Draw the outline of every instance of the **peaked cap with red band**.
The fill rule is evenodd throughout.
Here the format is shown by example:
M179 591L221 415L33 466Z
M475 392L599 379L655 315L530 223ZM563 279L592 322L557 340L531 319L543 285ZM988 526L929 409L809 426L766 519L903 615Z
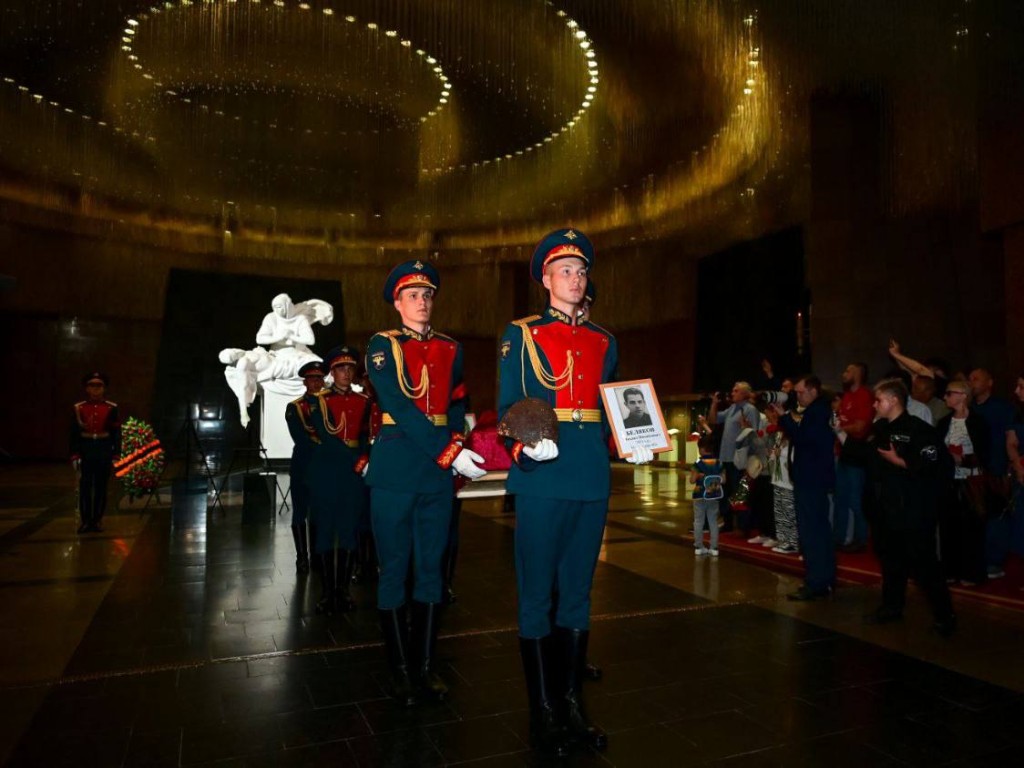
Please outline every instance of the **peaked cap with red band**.
M385 303L392 304L397 298L402 289L412 287L429 287L438 292L440 287L440 278L436 269L431 264L418 260L401 263L392 269L384 284L383 296Z
M594 258L594 249L588 238L581 232L571 229L562 229L551 232L543 238L537 246L532 256L530 268L532 279L538 283L542 283L544 268L549 264L559 259L573 257L581 259L588 269L592 269Z
M332 368L337 365L344 365L348 364L358 367L359 361L359 353L357 349L348 345L336 347L329 351L325 358L325 363L328 369Z
M109 383L108 377L105 373L99 372L91 372L82 377L82 382L83 386L93 383L100 383L107 387Z
M308 376L315 376L324 377L326 374L324 364L320 361L312 361L305 364L299 368L298 372L299 378L305 378Z

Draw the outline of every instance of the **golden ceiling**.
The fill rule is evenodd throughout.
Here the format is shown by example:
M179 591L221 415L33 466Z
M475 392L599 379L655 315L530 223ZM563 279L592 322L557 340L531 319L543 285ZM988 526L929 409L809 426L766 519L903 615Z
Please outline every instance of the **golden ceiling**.
M467 248L528 243L548 228L566 223L621 241L692 232L695 246L755 235L802 219L808 210L809 101L815 93L853 91L880 94L890 209L911 209L961 197L973 189L976 70L970 51L989 30L969 0L772 0L371 0L173 0L167 1L4 0L0 22L0 196L58 208L64 213L134 220L183 231L230 231L233 236L267 240Z

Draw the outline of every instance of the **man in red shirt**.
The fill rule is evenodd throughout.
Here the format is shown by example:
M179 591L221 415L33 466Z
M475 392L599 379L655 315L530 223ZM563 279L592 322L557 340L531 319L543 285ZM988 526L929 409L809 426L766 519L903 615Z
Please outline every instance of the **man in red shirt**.
M873 392L866 384L868 373L867 365L861 361L848 364L842 375L843 393L839 408L836 426L839 456L837 464L834 517L834 537L841 550L847 552L860 552L866 548L867 526L863 511L863 500L867 462L870 452L866 441L871 429L873 418Z

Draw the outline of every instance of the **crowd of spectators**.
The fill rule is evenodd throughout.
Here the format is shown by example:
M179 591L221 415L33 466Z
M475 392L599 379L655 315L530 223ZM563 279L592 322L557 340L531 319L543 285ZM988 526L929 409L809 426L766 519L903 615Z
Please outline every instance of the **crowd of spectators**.
M930 599L939 633L948 635L955 626L947 590L948 583L977 588L1004 576L1008 556L1024 556L1024 468L1020 454L1024 443L1024 373L1016 380L1012 398L1003 397L990 372L982 368L956 370L938 358L920 361L908 356L894 339L887 348L894 367L872 385L867 364L853 361L841 372L835 390L828 390L814 374L780 380L767 360L761 363L765 389L757 390L744 380L735 383L727 396L714 394L707 419L700 417L701 431L718 439L718 451L702 449L702 455L716 456L723 470L719 525L723 531L788 555L803 555L805 584L789 598L811 601L829 595L836 584L835 550L854 554L871 548L883 565L883 604L872 618L882 624L902 617L902 594L908 577L913 577Z

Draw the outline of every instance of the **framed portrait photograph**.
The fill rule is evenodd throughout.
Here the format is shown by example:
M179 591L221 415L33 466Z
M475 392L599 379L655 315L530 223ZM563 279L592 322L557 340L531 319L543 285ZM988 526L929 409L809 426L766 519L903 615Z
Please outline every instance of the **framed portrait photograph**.
M614 438L619 457L627 458L633 454L632 446L640 445L652 449L655 454L671 451L671 443L660 405L651 379L607 383L600 386L603 404Z

